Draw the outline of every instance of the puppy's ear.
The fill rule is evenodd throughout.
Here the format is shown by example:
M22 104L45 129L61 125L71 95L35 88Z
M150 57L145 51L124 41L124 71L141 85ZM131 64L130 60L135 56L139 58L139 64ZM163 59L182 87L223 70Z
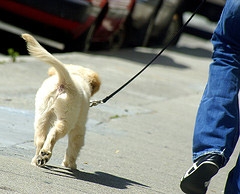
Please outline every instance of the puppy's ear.
M100 89L101 81L97 73L93 72L95 73L92 73L89 77L89 82L92 90L91 91L91 96L92 96Z
M48 70L48 75L51 76L56 74L57 73L54 67L50 67Z

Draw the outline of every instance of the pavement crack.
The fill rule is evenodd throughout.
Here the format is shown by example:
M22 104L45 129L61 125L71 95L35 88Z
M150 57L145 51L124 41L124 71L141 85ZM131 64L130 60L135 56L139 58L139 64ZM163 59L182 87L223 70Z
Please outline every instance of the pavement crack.
M14 190L10 188L5 186L1 186L0 189L0 190L9 191L14 191Z
M12 146L16 146L23 145L29 143L33 143L35 141L31 140L27 140L19 143L17 143Z

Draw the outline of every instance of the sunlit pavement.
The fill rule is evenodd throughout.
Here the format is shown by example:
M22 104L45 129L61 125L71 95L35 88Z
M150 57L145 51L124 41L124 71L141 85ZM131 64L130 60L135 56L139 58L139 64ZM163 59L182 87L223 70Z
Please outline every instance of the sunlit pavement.
M40 168L29 165L34 154L33 133L34 105L34 97L37 90L47 75L47 70L49 66L29 56L18 56L16 62L12 64L10 56L0 56L0 112L1 116L0 128L0 193L112 193L148 193L153 194L157 193L172 194L181 193L179 186L180 179L191 164L191 149L192 135L195 117L198 105L207 80L208 68L211 58L212 46L208 40L204 40L184 34L176 47L170 48L161 56L145 71L130 84L106 103L90 109L84 148L81 152L77 162L79 170L71 171L60 166L67 144L66 137L58 142L54 148L53 155L46 168ZM115 51L104 51L86 54L74 52L54 55L65 63L78 64L92 69L98 72L102 80L101 90L92 98L99 100L111 94L140 70L159 52L161 48L138 48ZM208 193L219 193L223 191L228 172L236 162L237 150L228 165L212 180Z

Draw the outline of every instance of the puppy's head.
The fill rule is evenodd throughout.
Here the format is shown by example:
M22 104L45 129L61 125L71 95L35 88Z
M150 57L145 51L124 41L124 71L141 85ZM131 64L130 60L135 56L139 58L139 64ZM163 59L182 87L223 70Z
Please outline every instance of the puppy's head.
M78 75L88 82L91 88L91 96L92 96L100 89L101 81L97 73L93 71L90 69L75 65L66 65L67 68L71 75L72 74ZM56 71L54 67L50 67L48 71L48 75L51 76L56 74Z

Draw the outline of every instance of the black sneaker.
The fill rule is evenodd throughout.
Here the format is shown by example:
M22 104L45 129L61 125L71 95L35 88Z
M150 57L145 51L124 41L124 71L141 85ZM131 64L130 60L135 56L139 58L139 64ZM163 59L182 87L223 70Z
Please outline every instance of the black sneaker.
M186 173L181 180L180 185L180 187L184 193L191 194L205 194L206 192L211 179L218 171L223 165L223 156L215 154L210 154L200 157L193 165Z

